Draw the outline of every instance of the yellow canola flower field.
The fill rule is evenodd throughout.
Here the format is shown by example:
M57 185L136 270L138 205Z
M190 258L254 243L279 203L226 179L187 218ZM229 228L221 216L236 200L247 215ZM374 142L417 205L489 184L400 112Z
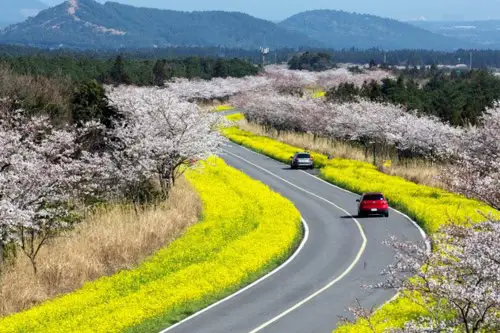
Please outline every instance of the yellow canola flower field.
M296 247L302 236L301 218L299 213L290 201L273 192L266 186L229 167L221 159L211 158L198 168L187 172L186 177L200 194L204 208L202 221L188 229L184 235L134 269L121 272L86 284L79 290L23 312L0 319L0 332L120 332L138 327L145 322L161 317L161 324L166 326L208 304L229 294L274 268L286 259ZM160 326L153 329L165 328Z
M220 112L234 110L234 107L232 105L224 104L223 105L219 105L214 108L214 112Z
M227 115L226 118L227 119L231 121L236 121L234 122L240 121L244 119L245 119L243 115L240 113L234 113L236 114Z
M329 160L325 155L311 152L315 162L315 166L321 168L320 173L321 177L327 181L354 192L359 193L375 191L382 192L386 195L392 207L404 212L420 224L425 231L429 233L435 232L443 225L451 222L465 224L484 220L483 214L491 214L500 218L500 212L481 202L439 189L416 184L399 177L387 175L379 171L371 164L354 160L338 159ZM338 328L335 332L346 333L374 333L369 324L374 326L375 332L383 332L390 328L401 327L408 321L419 317L426 311L405 297L399 297L378 310L370 319L370 323L360 319L356 324L347 324ZM223 129L223 134L232 141L288 164L292 155L303 148L291 146L270 138L253 134L235 127Z

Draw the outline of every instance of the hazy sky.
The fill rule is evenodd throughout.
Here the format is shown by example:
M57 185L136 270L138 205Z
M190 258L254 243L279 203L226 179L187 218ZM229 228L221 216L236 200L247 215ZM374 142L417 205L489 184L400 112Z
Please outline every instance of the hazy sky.
M372 0L289 0L285 1L255 0L186 0L182 1L176 0L114 0L121 3L139 6L178 10L217 10L240 11L262 18L272 20L280 20L301 11L315 9L335 9L361 13L367 13L385 17L390 17L402 20L425 18L429 20L453 20L496 19L500 18L500 0L380 0L376 1ZM63 2L61 0L41 0L50 5Z

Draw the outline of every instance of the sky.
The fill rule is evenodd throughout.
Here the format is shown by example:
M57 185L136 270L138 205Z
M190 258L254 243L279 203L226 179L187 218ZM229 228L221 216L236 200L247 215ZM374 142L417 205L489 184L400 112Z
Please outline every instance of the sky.
M415 20L419 19L434 20L473 20L500 19L500 0L416 0L411 1L405 0L381 0L377 1L371 0L299 0L275 1L263 0L189 0L185 1L173 0L113 0L117 2L137 6L189 11L196 10L220 10L244 12L257 17L275 21L280 20L302 11L316 9L331 9L370 14L402 20ZM49 5L53 5L63 2L60 0L41 0Z

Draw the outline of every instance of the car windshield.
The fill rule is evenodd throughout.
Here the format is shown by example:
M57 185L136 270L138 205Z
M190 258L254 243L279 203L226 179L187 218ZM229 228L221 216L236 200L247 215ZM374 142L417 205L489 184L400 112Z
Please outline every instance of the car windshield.
M298 153L297 158L310 158L310 154L299 154Z
M383 195L379 194L368 194L370 195L365 195L363 198L363 200L384 200L384 199Z

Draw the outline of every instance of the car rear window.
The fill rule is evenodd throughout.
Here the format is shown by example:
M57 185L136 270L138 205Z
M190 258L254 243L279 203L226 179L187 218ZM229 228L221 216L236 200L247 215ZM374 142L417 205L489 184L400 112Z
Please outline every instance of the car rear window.
M299 154L298 153L297 158L310 158L310 154Z
M384 199L383 195L379 194L368 194L370 195L365 195L363 198L363 200L384 200Z

